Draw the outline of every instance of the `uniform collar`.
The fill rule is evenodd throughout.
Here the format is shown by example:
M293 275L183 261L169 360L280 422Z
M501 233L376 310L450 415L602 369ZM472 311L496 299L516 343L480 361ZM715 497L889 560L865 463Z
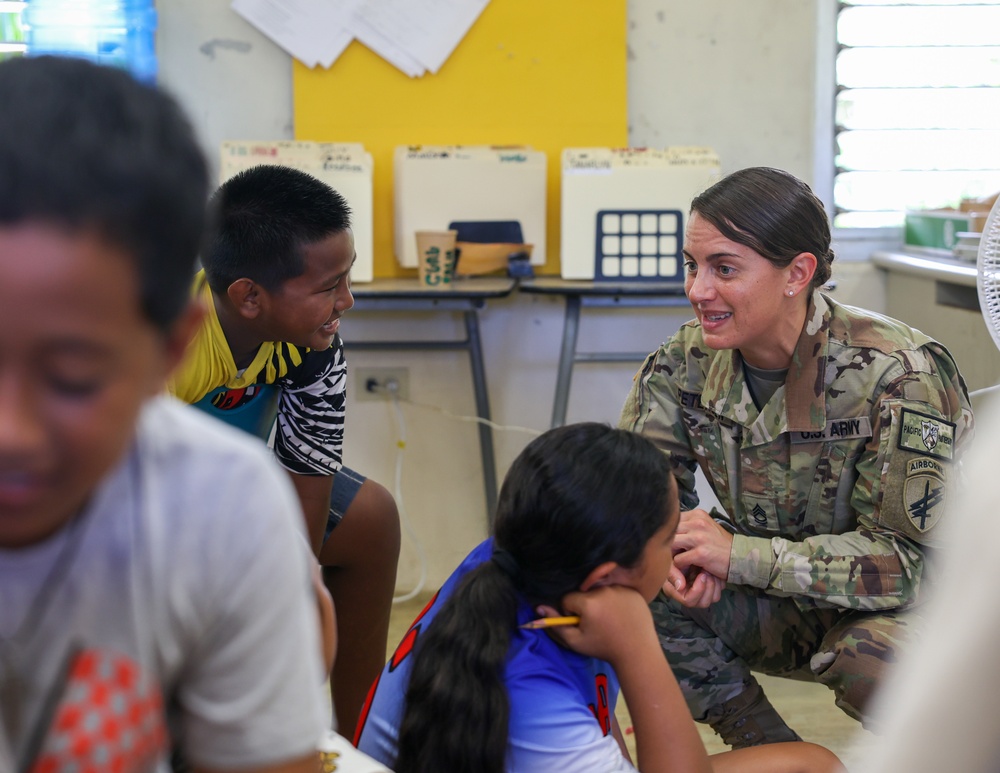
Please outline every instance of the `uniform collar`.
M786 431L813 431L824 427L826 423L825 386L825 367L829 345L828 334L832 312L829 302L820 292L814 291L810 299L804 326L796 345L785 383L762 411L758 411L752 400L744 375L741 356L737 350L722 351L714 359L708 371L701 400L705 407L742 425L748 430L753 443L767 443Z

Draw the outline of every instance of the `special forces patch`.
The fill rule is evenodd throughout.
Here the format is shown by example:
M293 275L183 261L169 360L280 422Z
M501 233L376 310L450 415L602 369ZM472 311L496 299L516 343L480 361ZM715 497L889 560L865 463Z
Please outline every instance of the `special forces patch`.
M920 458L907 460L906 475L903 491L903 506L918 531L925 532L937 523L944 508L945 478L945 467L933 459Z
M900 449L912 451L925 455L947 460L952 460L954 447L955 424L947 421L907 409L902 409L900 417L900 431L898 445Z

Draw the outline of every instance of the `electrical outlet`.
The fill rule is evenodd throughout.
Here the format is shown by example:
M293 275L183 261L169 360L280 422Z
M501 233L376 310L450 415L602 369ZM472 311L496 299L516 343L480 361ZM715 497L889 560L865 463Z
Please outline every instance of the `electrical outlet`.
M354 369L356 387L352 399L363 401L382 401L391 400L394 394L399 399L404 400L409 398L409 372L407 367L369 367ZM391 385L395 387L394 391L390 389Z

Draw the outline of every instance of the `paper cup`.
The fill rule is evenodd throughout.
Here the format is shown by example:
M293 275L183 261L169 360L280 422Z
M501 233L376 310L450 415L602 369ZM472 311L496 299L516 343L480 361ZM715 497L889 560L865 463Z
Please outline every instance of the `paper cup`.
M416 231L418 259L418 274L420 288L430 290L447 290L452 288L455 274L457 230L444 230L440 231Z

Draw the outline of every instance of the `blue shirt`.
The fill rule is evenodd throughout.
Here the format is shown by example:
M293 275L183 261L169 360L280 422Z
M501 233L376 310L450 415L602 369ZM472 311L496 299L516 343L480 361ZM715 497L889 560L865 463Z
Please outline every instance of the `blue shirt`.
M632 771L610 731L620 686L609 663L577 654L557 644L544 630L517 629L513 633L504 675L510 702L509 739L506 770L522 773L561 771ZM413 624L378 679L360 720L355 742L360 750L391 767L395 763L397 738L412 661L409 656L419 638L464 575L490 558L493 549L491 538L478 545L451 576ZM518 625L538 616L523 598L517 612Z

